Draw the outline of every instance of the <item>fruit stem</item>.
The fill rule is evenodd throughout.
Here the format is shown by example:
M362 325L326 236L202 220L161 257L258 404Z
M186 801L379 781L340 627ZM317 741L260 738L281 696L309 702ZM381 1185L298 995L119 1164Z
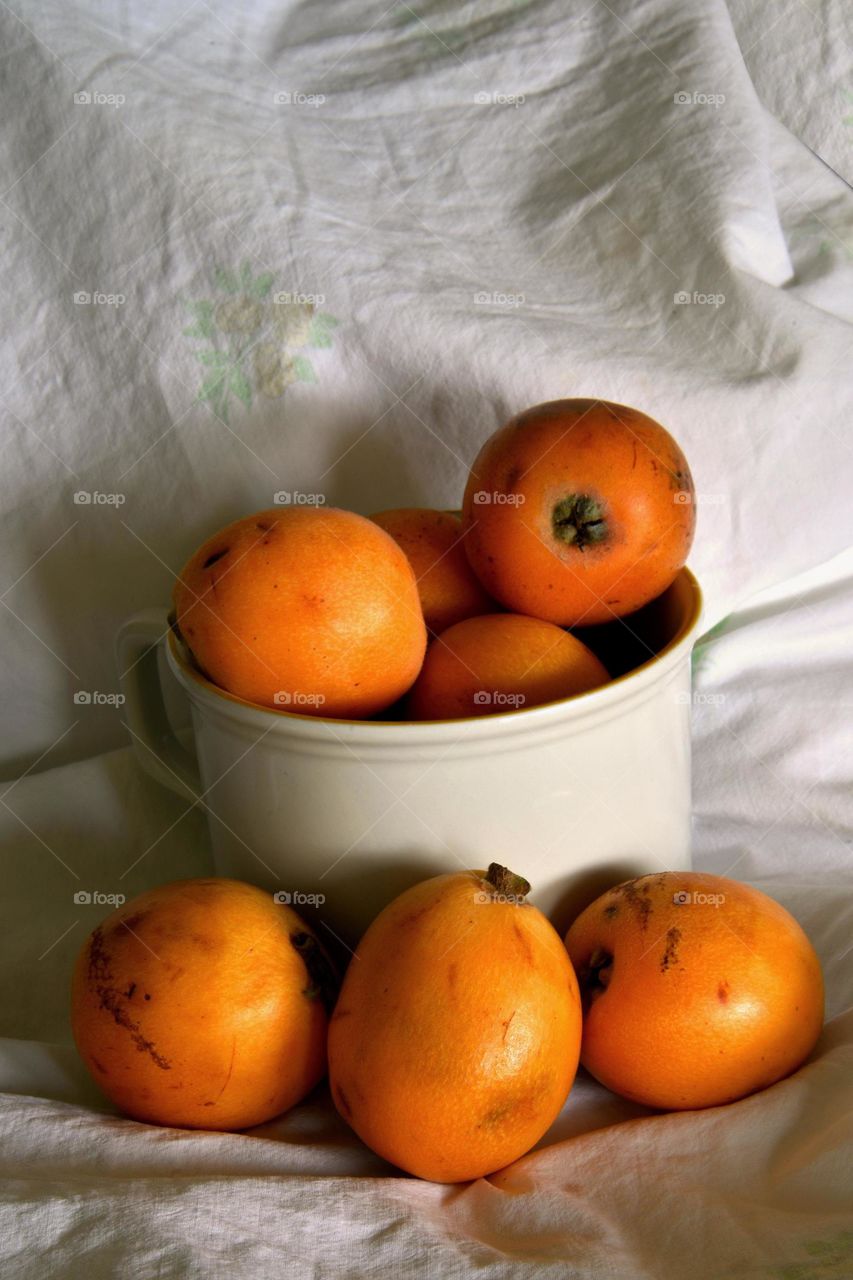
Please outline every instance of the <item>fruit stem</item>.
M527 880L499 864L493 862L489 866L485 876L486 881L497 895L514 898L520 902L530 892L531 886Z
M589 545L599 543L605 540L609 533L604 504L597 499L587 494L569 494L554 505L552 513L552 526L554 534L557 539L582 551Z

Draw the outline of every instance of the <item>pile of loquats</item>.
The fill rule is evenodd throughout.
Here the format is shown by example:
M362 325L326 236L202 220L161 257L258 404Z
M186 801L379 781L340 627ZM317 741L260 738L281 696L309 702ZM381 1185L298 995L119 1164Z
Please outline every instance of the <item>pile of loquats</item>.
M494 862L490 868L436 876L401 893L369 925L342 977L315 929L272 894L248 883L216 877L163 884L122 905L95 930L80 952L73 979L71 1025L81 1057L103 1092L127 1115L144 1123L234 1131L263 1124L300 1102L327 1076L339 1114L372 1150L405 1171L437 1182L459 1182L493 1173L524 1155L542 1138L565 1104L580 1062L599 1082L627 1099L664 1111L726 1105L780 1081L807 1060L823 1021L823 981L818 957L794 917L766 895L728 878L668 871L616 885L584 909L563 938L529 900L525 879ZM473 464L460 517L439 510L399 509L367 517L324 507L273 509L231 524L204 543L186 565L174 589L175 628L202 674L231 695L281 712L344 718L454 719L550 702L594 690L610 678L601 661L572 630L630 615L666 590L686 560L694 532L693 484L684 454L663 427L636 410L602 401L566 400L540 405L516 417L488 440Z
M174 626L201 674L236 698L277 709L332 718L442 720L498 713L586 693L609 681L604 664L572 630L620 619L655 599L671 584L687 558L696 525L693 484L685 455L663 427L639 411L604 401L564 400L536 406L511 421L489 438L472 465L460 517L449 511L409 508L384 511L370 518L326 506L294 506L263 511L231 524L207 540L186 563L174 590Z

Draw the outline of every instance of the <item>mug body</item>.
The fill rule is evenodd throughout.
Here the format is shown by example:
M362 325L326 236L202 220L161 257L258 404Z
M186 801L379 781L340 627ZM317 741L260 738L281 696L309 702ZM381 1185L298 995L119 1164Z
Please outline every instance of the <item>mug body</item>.
M316 917L346 944L352 946L375 915L401 890L428 876L501 862L532 882L531 898L562 931L578 911L607 887L632 876L690 866L690 652L698 625L702 598L694 576L684 569L666 593L635 616L581 633L616 678L598 690L554 703L482 717L443 722L339 721L260 708L224 693L195 670L174 634L166 643L169 667L190 698L203 799L207 807L217 873L253 881L283 894L307 918Z

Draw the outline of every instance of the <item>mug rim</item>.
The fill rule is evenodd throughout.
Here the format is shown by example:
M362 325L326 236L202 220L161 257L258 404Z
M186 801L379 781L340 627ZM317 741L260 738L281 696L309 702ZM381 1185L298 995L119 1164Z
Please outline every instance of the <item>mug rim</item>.
M352 735L359 733L375 741L381 740L383 729L388 742L391 730L426 741L453 730L472 733L477 737L518 730L565 715L584 719L599 709L604 710L655 683L658 676L672 667L697 631L703 609L703 596L698 580L688 566L683 566L673 581L683 580L690 593L689 604L675 633L660 650L638 665L592 690L528 707L515 708L483 715L436 720L383 719L351 719L311 715L269 707L243 699L214 684L189 662L186 649L170 626L166 643L169 666L191 698L212 710L233 719L266 723L271 716L284 727L289 726L312 737L326 733L323 726L339 726Z

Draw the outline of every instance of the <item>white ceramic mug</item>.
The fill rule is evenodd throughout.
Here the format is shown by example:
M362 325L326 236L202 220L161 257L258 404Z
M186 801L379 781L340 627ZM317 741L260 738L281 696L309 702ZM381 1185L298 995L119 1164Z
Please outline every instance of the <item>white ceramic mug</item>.
M579 909L608 886L635 875L690 866L690 654L701 614L701 592L686 568L660 598L630 618L582 633L617 678L597 690L550 704L469 719L437 722L341 721L266 709L230 695L201 676L168 625L166 611L148 611L129 620L118 633L117 648L128 719L141 766L167 786L208 809L216 871L289 894L296 909L319 920L348 944L353 944L380 909L406 887L430 875L501 862L531 881L533 901L562 929ZM165 641L168 667L190 700L196 755L186 749L169 725L160 684L157 649Z

